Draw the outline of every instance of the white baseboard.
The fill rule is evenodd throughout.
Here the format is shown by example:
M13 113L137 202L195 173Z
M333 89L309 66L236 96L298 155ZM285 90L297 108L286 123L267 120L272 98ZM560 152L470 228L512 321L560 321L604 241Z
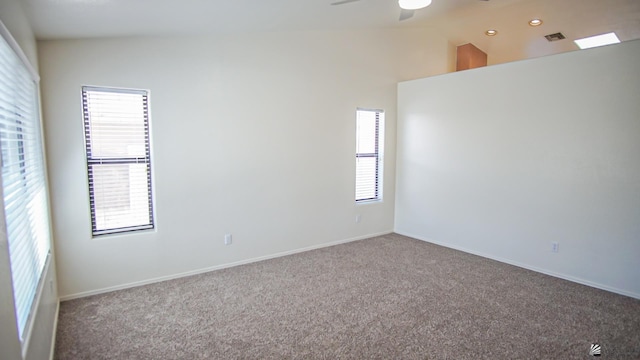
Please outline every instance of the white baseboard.
M95 290L73 294L60 297L60 301L66 301L110 292L130 288L186 277L200 274L223 269L252 263L281 257L342 244L392 233L392 231L370 234L342 240L335 241L288 251L252 258L231 263L223 264L187 272L154 278L146 280Z
M437 241L405 232L395 231L395 233L412 238L437 245L490 259L522 268L540 273L573 282L603 290L619 294L638 299L640 299L640 294L616 288L569 275L556 272L511 260L472 250L462 247Z

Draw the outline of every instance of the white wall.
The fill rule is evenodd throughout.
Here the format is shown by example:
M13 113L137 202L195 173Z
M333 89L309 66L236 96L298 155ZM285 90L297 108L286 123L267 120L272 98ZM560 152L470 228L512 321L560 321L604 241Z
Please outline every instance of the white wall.
M512 63L412 81L399 84L398 146L395 230L400 233L635 297L640 298L640 119L640 41ZM559 253L551 253L551 242L559 242Z
M396 82L447 72L447 40L418 30L392 30L371 32L306 32L251 34L223 37L146 38L45 41L39 43L46 135L61 298L69 298L301 249L393 231L395 173ZM91 234L83 138L80 89L83 84L151 89L151 100L157 231L92 239ZM361 107L386 109L387 129L383 203L354 206L355 109ZM223 234L232 232L234 244L223 246ZM355 214L362 214L362 223L355 224Z
M58 299L56 282L55 264L52 257L49 267L45 269L44 280L44 289L37 305L36 314L26 352L26 359L45 359L50 357L53 343L57 313ZM0 232L0 357L4 360L22 359L21 347L17 332L13 299L13 289L11 281L8 245L5 230ZM0 20L9 31L34 69L38 70L37 51L37 45L34 35L18 0L3 0L0 4ZM0 229L5 229L4 216L0 216ZM1 215L5 213L0 209Z

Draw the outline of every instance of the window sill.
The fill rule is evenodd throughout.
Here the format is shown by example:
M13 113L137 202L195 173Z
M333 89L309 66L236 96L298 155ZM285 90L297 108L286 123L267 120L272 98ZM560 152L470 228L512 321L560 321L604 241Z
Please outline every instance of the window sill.
M374 204L383 203L383 200L381 199L374 199L372 200L368 200L356 201L355 205L357 206Z

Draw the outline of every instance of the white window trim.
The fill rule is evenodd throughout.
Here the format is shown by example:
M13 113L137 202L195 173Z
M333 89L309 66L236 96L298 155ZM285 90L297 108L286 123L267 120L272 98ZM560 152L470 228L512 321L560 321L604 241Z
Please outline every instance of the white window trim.
M120 228L95 232L94 225L94 209L89 201L89 211L91 232L94 239L101 239L139 234L146 232L153 232L157 231L157 218L155 209L154 170L152 158L153 149L151 111L149 103L147 103L147 109L146 113L147 117L147 144L149 155L149 171L148 176L149 182L148 186L150 192L148 197L151 223L140 227ZM124 93L144 93L148 100L151 96L151 91L147 89L141 89L113 87L89 85L82 85L82 93L85 89L92 90L100 90ZM85 140L85 162L88 172L89 166L89 159L87 151L87 136L83 130L83 136ZM83 119L83 127L86 123L84 109L84 100L81 100ZM87 181L87 192L90 193L90 185ZM89 175L87 172L87 180Z

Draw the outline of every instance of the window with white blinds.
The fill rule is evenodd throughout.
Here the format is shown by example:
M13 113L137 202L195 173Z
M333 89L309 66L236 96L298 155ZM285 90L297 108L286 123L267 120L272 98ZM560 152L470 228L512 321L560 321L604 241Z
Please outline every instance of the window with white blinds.
M112 88L82 87L87 162L92 228L93 236L154 228L151 174L151 159L149 121L149 98L147 90L119 89Z
M382 179L384 132L384 112L380 110L357 109L356 116L356 173L355 198L356 202L382 200Z
M4 36L0 36L0 133L2 194L16 315L17 328L21 341L25 342L35 305L35 301L50 250L50 235L48 205L41 134L41 128L37 92L37 76L32 73L17 53Z

